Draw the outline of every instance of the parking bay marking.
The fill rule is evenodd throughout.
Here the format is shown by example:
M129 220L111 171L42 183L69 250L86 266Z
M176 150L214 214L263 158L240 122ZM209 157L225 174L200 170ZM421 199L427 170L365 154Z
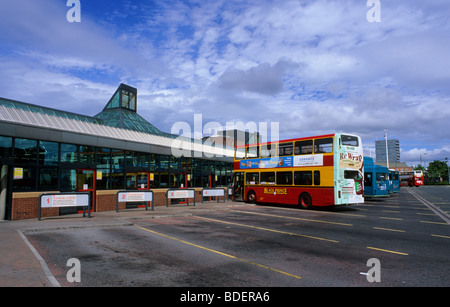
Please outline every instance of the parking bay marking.
M301 277L296 275L279 270L273 268L268 266L264 265L251 261L240 258L232 255L215 250L202 246L189 242L161 233L145 228L137 226L136 225L137 228L151 233L171 239L185 244L205 250L210 252L230 258L254 265L258 267L270 270L288 276L298 279L301 279Z
M339 241L324 238L306 235L288 232L272 229L255 226L237 223L233 222L225 221L197 216L197 217L194 218L205 220L221 223L243 227L246 227L261 230L272 232L273 232L295 236L303 237L313 239L331 242L335 243L339 243Z
M402 230L392 229L377 227L373 227L373 229L381 230L390 231L396 232L400 232L404 233L406 231Z
M259 213L246 211L236 210L230 210L232 211L245 213L259 215L267 216L271 216L283 218L292 219L304 220L317 222L321 222L325 223L342 225L349 226L354 226L351 224L347 224L331 222L322 221L305 219L301 218L291 217L281 216L269 214ZM396 254L403 255L407 255L409 254L405 253L394 251L383 249L372 247L366 247L366 248ZM405 231L400 230L394 230L396 231L403 232ZM388 230L389 229L380 229L381 230ZM389 230L393 231L395 231L390 229Z
M383 249L372 247L366 247L369 249L380 251L396 254L403 255L407 256L409 254L400 252L389 250Z
M309 219L295 217L291 217L278 215L262 213L252 212L248 211L236 210L232 210L230 211L236 212L258 215L275 217L289 219L301 220L313 222L330 224L343 226L347 226L351 227L354 225L350 224L342 223L325 221Z

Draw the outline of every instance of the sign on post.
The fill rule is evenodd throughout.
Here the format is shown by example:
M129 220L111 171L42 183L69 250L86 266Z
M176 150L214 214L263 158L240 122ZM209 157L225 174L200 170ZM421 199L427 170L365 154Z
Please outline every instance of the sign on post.
M167 191L166 206L167 208L168 206L168 200L171 199L186 199L187 201L187 205L189 205L189 198L193 198L194 205L195 207L195 190L193 189L170 189Z
M73 207L83 207L83 217L85 217L85 208L88 207L88 216L90 219L90 195L88 192L80 193L65 193L45 194L41 194L40 196L38 212L38 220L41 221L41 208L50 208Z
M217 202L219 202L219 197L222 196L223 198L223 202L225 202L225 189L221 188L208 188L202 190L202 204L203 202L203 197L217 197Z
M147 190L138 190L136 191L120 191L117 193L116 212L120 211L119 210L119 202L145 202L146 206L146 210L148 210L148 202L151 202L151 207L153 212L154 211L153 202L153 191Z

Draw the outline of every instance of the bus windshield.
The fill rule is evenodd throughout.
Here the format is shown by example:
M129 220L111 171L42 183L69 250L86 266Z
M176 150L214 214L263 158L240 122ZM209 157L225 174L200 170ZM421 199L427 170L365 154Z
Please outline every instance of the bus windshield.
M349 146L355 146L355 147L359 146L358 137L354 136L346 135L342 135L341 138L342 145Z

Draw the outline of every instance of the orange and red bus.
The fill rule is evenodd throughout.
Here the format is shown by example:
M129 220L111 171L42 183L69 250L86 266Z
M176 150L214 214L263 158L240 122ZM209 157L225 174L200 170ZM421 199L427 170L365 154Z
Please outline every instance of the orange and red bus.
M363 172L363 152L361 140L359 136L348 134L337 133L325 135L285 140L276 142L262 143L236 146L234 164L233 199L254 203L294 204L306 209L316 206L328 206L364 203Z

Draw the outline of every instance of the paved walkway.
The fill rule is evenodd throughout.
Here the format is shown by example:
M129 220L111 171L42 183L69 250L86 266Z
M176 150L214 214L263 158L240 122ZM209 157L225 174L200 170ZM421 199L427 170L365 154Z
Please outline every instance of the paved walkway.
M50 274L46 274L48 268L43 260L26 238L26 234L31 232L64 229L72 229L88 227L109 227L133 225L133 220L144 218L160 218L178 216L190 216L203 212L228 210L233 207L252 206L248 204L229 201L218 203L214 202L190 204L189 206L184 205L160 206L154 208L152 212L150 207L147 212L144 208L123 210L118 212L113 211L105 212L96 212L91 214L91 218L85 217L81 214L47 218L43 218L40 222L36 219L16 221L0 221L0 287L50 287L58 284L51 281Z

